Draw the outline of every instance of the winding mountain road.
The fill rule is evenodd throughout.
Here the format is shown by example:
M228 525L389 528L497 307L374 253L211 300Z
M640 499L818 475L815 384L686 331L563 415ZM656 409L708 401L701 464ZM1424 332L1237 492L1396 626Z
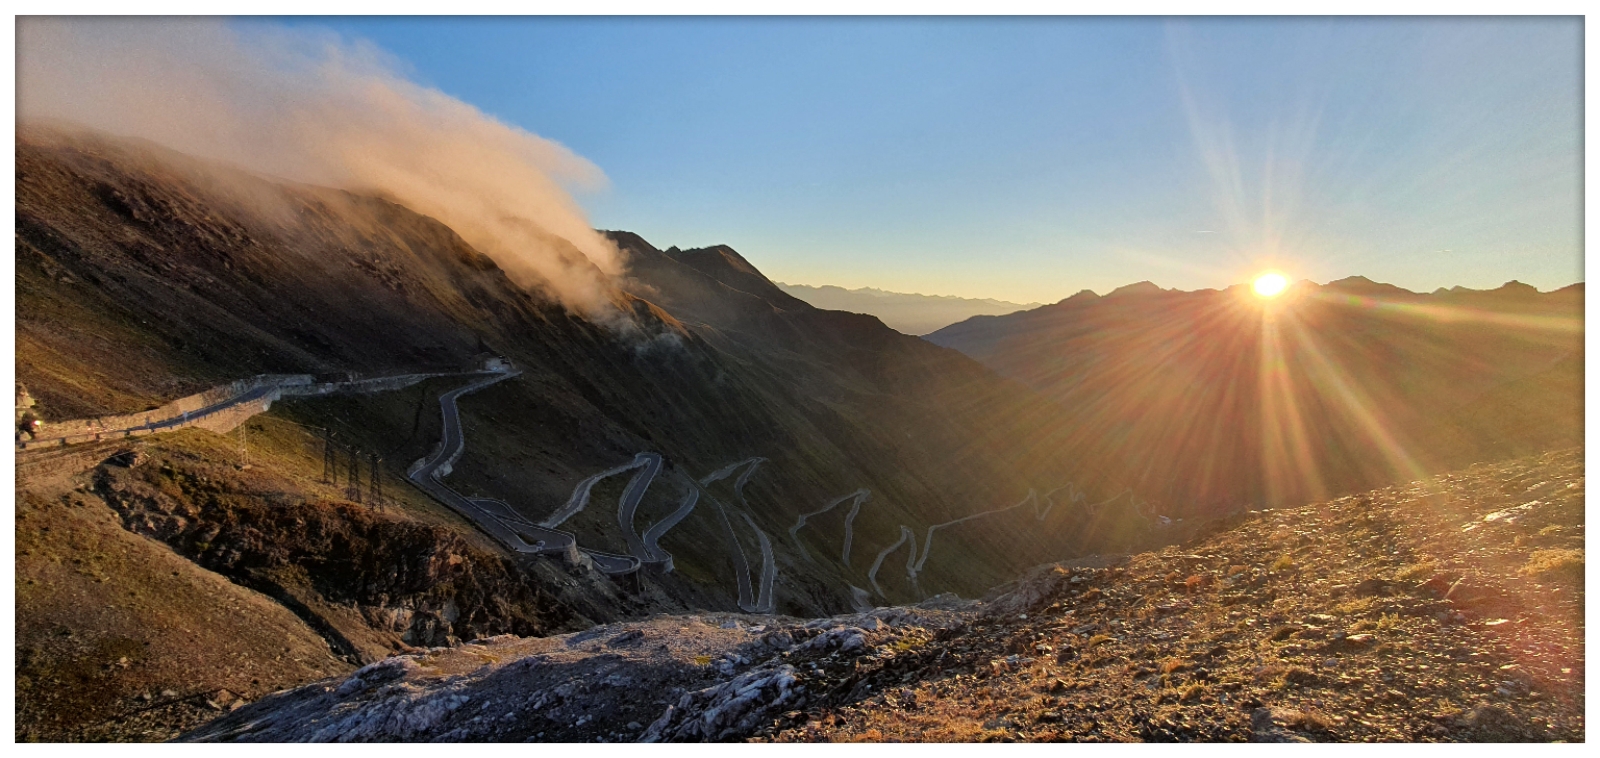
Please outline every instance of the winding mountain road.
M776 567L770 541L745 511L740 512L749 527L757 534L763 560L759 594L752 588L749 563L725 507L719 499L710 497L719 514L735 565L739 607L749 613L771 613L775 607L772 592L776 574ZM697 482L699 489L726 478L742 467L743 471L734 484L734 493L742 508L749 509L742 490L760 466L769 460L763 457L754 457L726 465Z
M464 497L442 483L441 478L448 475L465 448L457 401L462 396L518 375L521 371L504 371L445 393L440 398L443 420L441 441L434 453L418 461L407 474L408 480L435 499L465 516L508 548L516 552L528 554L551 554L568 552L577 544L575 535L540 524L535 524L516 514L509 504L496 499ZM580 551L589 556L596 568L607 574L625 574L638 570L640 562L637 558L578 547ZM588 491L586 487L576 510L580 510L587 501ZM590 488L598 478L592 477L588 482Z
M585 549L586 553L599 560L600 556L662 566L670 572L673 557L658 544L662 537L691 513L703 496L716 507L734 564L739 607L749 613L771 613L775 608L774 590L777 568L770 540L749 514L744 489L766 458L754 457L731 463L696 481L690 478L688 490L677 509L639 535L635 525L638 509L648 488L660 474L665 461L658 452L640 452L630 462L616 466L586 478L577 485L566 503L538 524L548 531L586 509L594 487L602 480L631 470L636 471L618 500L617 523L628 546L630 556L618 556ZM757 538L763 561L758 580L752 583L750 563L725 505L705 488L732 475L740 473L732 486L740 507L736 511Z
M622 555L578 547L603 573L628 574L647 562L671 570L672 555L659 546L659 540L692 512L703 496L715 506L734 565L739 607L749 613L770 613L775 610L774 588L777 570L770 539L750 515L744 489L768 458L752 457L723 466L699 480L688 478L689 486L678 508L639 535L635 527L638 509L647 490L663 469L665 459L657 452L640 452L631 461L589 476L577 484L566 502L543 521L534 524L502 500L463 497L440 482L465 449L456 401L460 397L521 373L504 371L443 394L440 400L444 419L442 440L436 452L416 463L407 477L427 493L471 519L509 548L524 553L565 553L576 547L575 535L555 528L587 508L594 486L605 478L635 470L618 501L617 522L631 554ZM1069 483L1040 495L1032 488L1020 502L929 526L919 547L913 529L901 524L899 539L879 552L866 575L869 583L879 596L886 596L876 578L888 556L909 543L905 574L914 587L931 554L934 533L963 523L1034 504L1035 520L1043 521L1058 504L1053 497L1063 489L1070 491L1066 504L1084 503L1087 495ZM854 520L872 492L864 487L828 502L822 509L801 514L788 533L803 556L815 561L797 535L810 519L822 515L850 500L840 559L845 568L850 564ZM758 581L752 582L750 562L729 514L729 507L707 490L708 486L737 474L732 488L738 506L734 509L757 538L763 560ZM852 606L870 607L870 592L850 584ZM1083 505L1094 511L1126 495L1133 495L1130 489L1099 503Z
M274 386L259 386L242 394L196 410L183 413L160 422L149 423L139 428L158 430L186 424L190 421L236 406L262 399L281 389Z
M647 564L672 571L672 556L658 544L665 534L690 515L703 496L715 505L735 566L739 608L750 613L771 613L775 610L774 588L777 569L770 539L750 515L743 489L768 458L752 457L731 463L696 481L691 476L678 508L639 535L635 528L636 515L648 488L664 468L663 456L654 452L638 452L633 460L587 477L577 484L566 502L542 522L532 522L503 500L462 496L442 482L466 448L457 403L459 398L522 373L507 367L463 374L485 377L440 395L443 429L438 448L411 466L406 478L432 498L462 514L511 551L529 554L584 554L605 574L628 574ZM868 583L882 596L876 577L888 555L910 542L906 572L914 587L931 554L934 532L982 517L1004 513L1034 503L1036 520L1043 521L1058 504L1053 497L1063 489L1070 490L1067 502L1094 512L1128 494L1137 513L1151 521L1147 503L1138 500L1129 489L1098 503L1088 504L1086 494L1070 483L1039 496L1033 489L1018 503L929 526L919 547L913 529L901 524L899 540L879 552L867 574ZM636 471L619 498L617 520L630 554L617 554L580 547L574 534L556 528L585 509L598 481L629 471ZM292 390L292 394L327 394L327 384L288 388L268 383L206 406L119 431L156 431L185 426L197 419ZM830 501L820 509L802 514L788 531L797 549L809 561L816 562L797 534L808 522L850 500L852 505L846 516L840 561L847 569L851 564L854 521L872 491L863 487ZM752 583L750 562L724 503L706 488L733 475L740 472L733 485L737 512L756 537L763 558L758 583ZM338 385L360 391L391 389L394 380L418 381L445 373L386 376ZM870 609L871 592L849 584L852 606Z
M660 547L659 540L692 512L703 495L716 507L734 565L739 607L749 613L771 613L775 610L774 588L777 568L770 540L751 516L743 490L767 458L753 457L731 463L696 481L689 477L689 486L677 509L639 535L635 527L636 514L645 494L665 465L660 453L640 452L632 460L588 477L577 484L567 502L538 524L520 516L505 501L463 497L439 482L465 448L455 401L461 396L516 375L512 372L496 374L440 396L444 417L443 439L434 454L415 465L409 479L430 494L473 520L511 549L521 552L554 553L570 551L576 544L575 535L555 528L586 508L595 485L604 478L636 470L619 499L617 520L631 555L621 555L578 547L606 574L635 572L644 562L671 568L672 555ZM1070 483L1039 495L1035 488L1015 504L968 515L928 527L919 548L913 529L901 524L899 539L879 552L866 575L869 583L879 596L886 596L876 578L887 557L909 542L905 574L914 587L931 554L935 532L983 517L1001 514L1034 504L1036 521L1043 521L1058 504L1054 496L1062 490L1070 490L1066 502L1094 511L1126 495L1133 497L1131 488L1098 503L1086 504L1086 494ZM814 560L797 535L810 519L826 513L849 500L853 503L845 519L845 531L840 559L849 568L855 518L872 492L863 488L830 501L819 510L801 514L789 534L804 557ZM757 538L763 559L758 581L752 583L750 562L725 505L705 488L739 472L732 489L738 504L735 510ZM871 594L850 584L852 606L869 607Z
M800 552L810 561L814 560L798 537L798 532L810 518L824 514L846 501L855 498L852 507L846 517L844 527L845 531L841 559L846 568L850 565L850 552L853 536L853 522L863 503L870 498L871 493L870 489L862 488L831 501L821 509L800 515L796 523L788 531Z
M637 509L647 489L659 473L663 465L663 459L659 454L647 452L636 455L634 464L640 469L630 480L619 499L618 522L631 554L643 561L654 557L646 543L638 534L633 524Z
M526 542L541 553L565 552L577 545L575 535L563 531L546 529L518 514L509 503L499 499L471 497L466 499L491 517L511 528Z
M672 556L659 546L659 541L666 532L674 527L691 513L697 504L700 493L697 483L691 478L685 495L678 508L665 518L648 528L642 538L644 546L652 560L666 563L670 569Z
M650 459L654 459L654 468L657 472L660 467L660 455L653 453L638 453L631 462L614 467L593 475L581 481L574 489L567 502L540 523L547 528L557 527L583 510L589 501L592 489L598 482L606 478L637 468L650 465ZM654 473L649 477L653 479Z
M1040 504L1040 497L1035 489L1030 489L1027 495L1016 504L972 514L928 527L923 540L920 555L913 530L902 524L900 538L894 543L880 551L868 573L868 581L880 596L885 596L876 578L886 558L909 541L910 551L906 564L906 577L915 585L931 553L933 536L936 531L987 516L996 515L1020 508L1031 503L1035 506L1035 521L1043 521L1058 504L1054 499L1054 495L1064 489L1069 490L1070 495L1065 504L1084 503L1083 508L1093 514L1127 494L1137 510L1143 503L1134 498L1132 489L1127 489L1105 500L1095 503L1085 503L1088 497L1071 482L1049 491L1043 496L1044 504ZM843 499L830 504L830 509Z
M913 564L917 556L917 546L914 533L908 526L900 525L900 538L895 542L878 553L875 560L868 573L869 582L880 597L886 595L878 584L876 577L886 557L896 551L903 544L910 540L910 549L906 564L909 578L914 578L915 574Z

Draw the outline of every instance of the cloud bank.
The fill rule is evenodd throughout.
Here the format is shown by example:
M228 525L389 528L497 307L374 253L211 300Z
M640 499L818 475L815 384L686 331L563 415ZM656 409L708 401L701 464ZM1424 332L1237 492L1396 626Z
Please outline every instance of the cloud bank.
M461 101L406 79L397 63L375 47L332 35L261 26L231 26L219 20L145 18L67 19L19 17L17 25L18 121L58 119L119 135L144 138L176 150L299 181L379 194L449 225L469 243L492 257L520 285L545 291L575 312L593 316L609 314L610 280L624 271L624 259L615 246L592 228L568 190L603 188L606 179L598 168L561 145L495 119Z

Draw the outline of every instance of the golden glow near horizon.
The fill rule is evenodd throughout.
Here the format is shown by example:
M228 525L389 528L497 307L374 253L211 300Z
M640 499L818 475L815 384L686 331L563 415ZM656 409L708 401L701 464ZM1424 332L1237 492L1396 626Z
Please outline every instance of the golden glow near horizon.
M1275 297L1285 291L1289 285L1289 280L1285 275L1275 272L1267 272L1258 276L1253 283L1253 290L1258 297L1269 298Z

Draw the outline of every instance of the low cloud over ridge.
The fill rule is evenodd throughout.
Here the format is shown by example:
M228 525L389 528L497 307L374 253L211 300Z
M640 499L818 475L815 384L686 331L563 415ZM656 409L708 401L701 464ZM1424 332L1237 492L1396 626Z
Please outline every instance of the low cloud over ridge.
M559 144L497 120L459 100L405 79L396 63L375 47L329 34L262 26L234 26L210 19L117 18L23 18L18 20L18 121L63 120L115 134L147 139L181 151L294 180L380 194L448 224L473 246L490 255L517 283L546 291L574 311L594 316L609 313L610 279L624 270L623 254L592 227L568 190L603 188L606 178L596 166Z

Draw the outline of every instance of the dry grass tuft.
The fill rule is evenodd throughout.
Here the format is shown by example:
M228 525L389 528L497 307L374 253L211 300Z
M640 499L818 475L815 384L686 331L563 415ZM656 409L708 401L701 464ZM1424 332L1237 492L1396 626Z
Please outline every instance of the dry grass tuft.
M1432 577L1437 571L1437 563L1431 560L1427 560L1404 567L1395 574L1395 580L1403 582L1416 582L1425 580Z
M906 652L914 649L921 645L921 640L909 637L902 637L889 646L897 652Z
M1564 578L1582 580L1585 564L1583 551L1579 549L1550 549L1534 551L1527 563L1519 570L1521 574L1543 578Z
M1255 677L1258 682L1266 684L1275 689L1282 689L1293 686L1309 686L1317 683L1321 680L1314 672L1302 666L1279 664L1272 664L1256 670Z
M1344 616L1355 616L1362 615L1371 609L1377 599L1368 597L1351 600L1340 603L1334 606L1331 610L1333 615Z
M1383 613L1376 619L1363 619L1350 627L1351 632L1364 632L1386 630L1391 630L1399 627L1403 620L1398 614L1388 613Z

